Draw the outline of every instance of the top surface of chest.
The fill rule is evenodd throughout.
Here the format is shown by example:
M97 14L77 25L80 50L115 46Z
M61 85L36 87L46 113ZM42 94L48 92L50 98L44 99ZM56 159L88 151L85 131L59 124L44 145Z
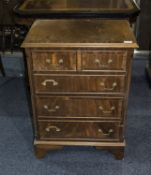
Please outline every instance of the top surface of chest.
M136 48L137 46L135 38L131 29L128 22L125 20L99 20L95 19L97 20L38 20L34 23L29 32L25 40L21 46L25 48L42 47L48 48L46 47L94 47L103 48L107 47L112 48Z

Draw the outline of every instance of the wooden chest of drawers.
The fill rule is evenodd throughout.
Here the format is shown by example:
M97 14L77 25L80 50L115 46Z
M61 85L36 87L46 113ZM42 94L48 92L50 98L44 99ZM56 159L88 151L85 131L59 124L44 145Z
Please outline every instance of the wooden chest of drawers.
M34 144L36 156L40 158L44 156L48 150L61 148L66 145L89 146L94 146L97 148L107 149L112 151L117 159L122 159L124 154L125 141L124 140L124 129L127 107L128 96L131 73L131 65L133 53L133 49L137 47L135 39L127 21L113 20L51 20L37 20L33 25L22 45L25 48L28 66L28 70L30 83L33 112L34 129L35 133Z

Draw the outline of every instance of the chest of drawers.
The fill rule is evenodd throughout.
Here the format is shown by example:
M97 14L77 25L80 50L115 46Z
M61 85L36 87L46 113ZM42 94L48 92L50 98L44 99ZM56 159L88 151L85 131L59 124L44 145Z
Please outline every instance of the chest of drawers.
M117 159L123 159L125 143L124 136L124 129L127 107L129 89L131 73L131 65L133 53L133 49L137 47L135 39L127 21L123 20L73 20L37 20L31 28L25 40L21 46L25 49L27 61L33 112L34 141L34 145L36 156L40 158L44 156L48 150L55 149L59 149L65 146L94 146L98 149L106 149L111 151Z

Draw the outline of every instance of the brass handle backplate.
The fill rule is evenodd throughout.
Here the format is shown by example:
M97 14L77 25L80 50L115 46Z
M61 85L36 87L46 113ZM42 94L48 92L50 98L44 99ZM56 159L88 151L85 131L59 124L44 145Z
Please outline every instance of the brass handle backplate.
M112 87L111 88L107 88L105 87L105 83L103 82L101 82L100 85L101 86L105 89L104 90L110 91L114 90L117 86L117 82L113 82L112 85Z
M51 59L47 58L46 57L45 62L48 64L52 63ZM63 64L64 60L62 58L58 60L58 64L61 64L59 65Z
M46 127L45 130L46 132L50 132L51 130L55 130L56 132L60 132L61 130L59 127L51 125L51 126Z
M57 105L53 108L49 109L48 105L44 105L43 107L45 107L43 108L49 112L55 112L61 107Z
M112 59L108 59L107 63L106 64L102 64L100 59L95 59L95 63L100 67L104 68L108 68L109 66L113 61Z
M104 136L109 136L114 133L114 130L113 129L109 129L105 134L101 128L97 130L99 131L98 132L102 134Z
M99 106L99 108L102 112L102 113L106 114L110 114L115 110L115 106L113 106L108 110L103 110L105 109L101 106Z
M48 58L44 61L49 64L51 63L51 59Z
M52 83L53 86L57 86L58 84L58 82L52 79L48 79L44 80L41 84L44 86L47 86L47 83Z

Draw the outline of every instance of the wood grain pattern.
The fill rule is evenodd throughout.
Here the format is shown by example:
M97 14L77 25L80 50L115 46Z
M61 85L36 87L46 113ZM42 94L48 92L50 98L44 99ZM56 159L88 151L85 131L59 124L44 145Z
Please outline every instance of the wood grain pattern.
M60 71L72 70L76 70L76 67L77 55L75 51L66 51L68 50L63 51L57 50L53 50L51 51L47 49L48 50L38 51L32 52L33 66L33 71L57 71L62 70Z
M63 75L37 75L37 73L34 77L34 79L35 89L36 93L41 93L45 94L45 93L49 94L56 93L61 93L65 94L74 93L80 94L81 93L124 93L125 89L125 77L124 75L118 76L120 75L106 75L108 76L101 75L97 75L97 74L92 76L82 75L67 75L69 74Z
M39 50L36 50L32 51L33 67L33 71L37 72L42 71L73 71L77 70L86 71L102 71L106 70L111 71L121 71L125 72L126 70L127 55L127 51L119 50L107 50L101 49L103 50L97 50L93 49L88 51L89 50L69 50L65 49L61 50L56 49L52 50L48 49L43 49Z
M87 70L91 71L95 70L96 71L102 71L106 70L115 71L125 71L126 69L127 56L127 52L126 51L118 50L117 51L113 50L114 51L108 50L102 50L100 51L94 50L90 51L91 50L87 51L82 51L81 56L82 59L81 64L81 69L85 71Z
M60 20L58 23L58 20L37 20L32 26L26 38L22 45L22 47L27 48L31 48L29 47L36 48L38 47L43 48L49 47L54 48L58 47L67 48L79 47L108 48L137 48L138 46L136 43L136 41L129 24L126 20L99 20L96 19L92 20Z
M36 102L37 114L39 118L60 118L58 119L67 118L90 118L94 119L96 118L102 120L112 120L116 119L120 120L121 118L123 107L123 99L113 98L104 98L89 97L79 97L63 96L65 97L57 96L36 96Z
M35 132L35 139L34 143L36 155L38 158L44 157L48 150L60 148L65 145L94 146L98 148L110 150L114 155L116 159L122 159L124 155L124 149L125 145L124 138L125 121L126 117L131 74L131 69L133 53L133 49L137 47L134 36L131 31L126 21L115 21L81 20L77 21L73 20L69 21L63 19L56 24L56 20L50 21L36 21L23 44L26 49L31 90L31 93L34 116L33 116ZM122 42L127 39L127 44ZM61 23L63 27L58 28ZM71 29L75 32L71 33Z
M120 130L118 126L118 123L102 122L71 122L52 121L48 121L40 120L38 123L39 126L40 140L84 140L89 140L93 141L96 140L100 140L104 141L104 140L108 141L119 140L119 132Z

